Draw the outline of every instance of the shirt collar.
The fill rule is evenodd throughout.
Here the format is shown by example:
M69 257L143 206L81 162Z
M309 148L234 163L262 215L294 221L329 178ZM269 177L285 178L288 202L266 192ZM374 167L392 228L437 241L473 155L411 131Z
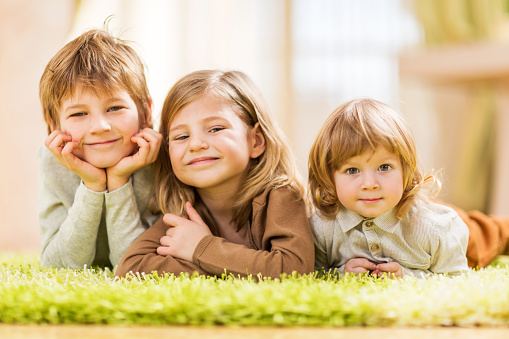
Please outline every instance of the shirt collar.
M400 221L396 217L394 208L375 218L371 219L365 218L358 214L343 207L342 206L339 212L336 217L337 222L344 233L348 232L350 230L358 225L365 220L369 220L373 221L376 226L380 228L389 233L393 233L397 227Z

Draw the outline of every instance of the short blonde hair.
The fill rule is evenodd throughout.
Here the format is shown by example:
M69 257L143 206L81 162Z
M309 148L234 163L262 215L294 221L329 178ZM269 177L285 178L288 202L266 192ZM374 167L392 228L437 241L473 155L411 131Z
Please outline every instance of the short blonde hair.
M255 159L251 159L243 185L237 194L233 208L234 214L234 222L239 226L244 224L249 220L252 200L269 187L277 188L287 186L291 188L298 198L303 198L305 189L298 176L294 159L283 134L272 119L263 99L248 76L238 71L201 70L189 74L178 80L168 93L163 106L160 124L160 132L163 136L163 140L158 158L155 163L156 177L156 200L157 208L164 213L168 212L179 215L185 216L185 202L191 201L209 227L214 227L215 222L205 207L201 202L193 187L188 186L178 180L172 169L169 153L168 134L173 119L186 105L204 96L210 95L225 101L240 118L248 128L253 128L257 122L265 139L266 147L264 153Z
M375 150L378 145L382 146L392 153L398 156L402 166L404 191L396 210L396 216L401 219L409 209L417 197L424 198L424 195L419 194L424 184L437 183L434 188L437 194L440 187L439 181L430 174L423 176L419 168L414 137L409 127L404 119L388 105L369 98L362 98L349 101L339 107L329 116L319 132L310 152L309 159L309 184L311 199L317 210L326 218L333 219L339 211L341 207L336 190L334 174L349 158L362 154L368 148Z
M61 106L64 101L73 95L79 86L93 90L97 95L99 91L112 92L119 89L126 90L137 106L139 117L140 127L152 126L149 120L151 100L146 82L144 65L136 52L127 42L113 37L105 30L94 29L84 33L64 46L48 63L41 77L39 88L39 94L44 118L48 126L48 134L52 128L60 128L59 117Z

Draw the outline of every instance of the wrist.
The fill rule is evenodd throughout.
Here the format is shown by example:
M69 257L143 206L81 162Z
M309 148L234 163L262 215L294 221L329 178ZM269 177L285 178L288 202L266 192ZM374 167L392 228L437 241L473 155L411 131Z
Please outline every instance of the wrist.
M106 182L101 183L97 183L87 182L82 180L84 185L90 190L92 191L99 192L103 192L107 189L106 184Z
M107 188L108 192L111 192L116 190L120 188L126 184L129 180L130 176L124 177L120 177L112 176L107 178Z

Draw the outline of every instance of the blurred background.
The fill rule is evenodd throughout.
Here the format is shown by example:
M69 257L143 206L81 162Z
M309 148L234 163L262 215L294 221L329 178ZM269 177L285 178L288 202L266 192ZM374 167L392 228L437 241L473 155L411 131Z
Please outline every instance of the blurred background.
M443 182L441 199L467 209L478 209L486 213L509 215L509 201L504 194L509 191L509 132L509 8L507 0L145 0L0 0L0 251L38 251L40 245L37 216L37 186L36 153L47 135L38 97L38 83L46 63L66 43L90 28L102 28L109 17L108 30L118 37L132 41L147 65L149 88L153 97L156 128L164 97L174 82L187 73L200 69L240 70L246 72L258 86L293 148L301 173L307 176L307 154L323 121L339 104L356 97L371 97L387 103L406 116L414 131L424 171L440 170Z

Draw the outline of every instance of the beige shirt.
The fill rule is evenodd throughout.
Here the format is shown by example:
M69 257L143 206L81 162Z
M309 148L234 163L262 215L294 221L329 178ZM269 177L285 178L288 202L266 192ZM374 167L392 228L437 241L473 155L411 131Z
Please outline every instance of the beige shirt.
M343 208L333 220L328 220L319 216L316 212L311 216L310 220L315 242L315 269L338 269L340 273L344 273L346 263L353 258L365 258L374 263L397 262L402 266L404 276L411 276L422 277L434 273L447 273L451 275L456 275L468 270L466 255L469 231L466 225L454 210L448 207L434 203L419 202L409 211L403 221L396 218L393 209L374 219L366 219L356 213Z

